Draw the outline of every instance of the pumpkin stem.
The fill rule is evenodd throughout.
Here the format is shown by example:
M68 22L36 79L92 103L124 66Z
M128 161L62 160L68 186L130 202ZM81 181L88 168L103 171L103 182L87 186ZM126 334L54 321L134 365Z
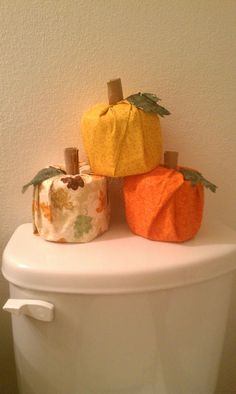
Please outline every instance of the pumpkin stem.
M110 105L113 105L117 103L122 100L123 100L123 93L121 79L119 78L115 79L113 79L107 82L108 92L108 100Z
M164 166L171 169L176 169L178 162L178 152L174 151L165 151L164 154Z
M77 148L73 147L68 147L70 148L65 148L64 153L65 162L66 172L67 174L74 175L79 174L79 155L78 157L79 152Z

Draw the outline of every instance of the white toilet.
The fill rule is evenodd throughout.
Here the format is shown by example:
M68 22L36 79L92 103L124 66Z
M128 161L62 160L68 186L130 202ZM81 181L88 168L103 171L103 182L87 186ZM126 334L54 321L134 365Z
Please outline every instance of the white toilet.
M56 244L48 242L33 234L30 223L19 227L13 235L4 251L2 272L10 285L10 298L3 308L12 313L12 322L18 382L20 394L213 394L215 387L226 325L230 296L236 265L236 233L226 227L205 225L194 240L181 244L173 244L150 241L132 234L124 224L117 225L101 237L88 244Z

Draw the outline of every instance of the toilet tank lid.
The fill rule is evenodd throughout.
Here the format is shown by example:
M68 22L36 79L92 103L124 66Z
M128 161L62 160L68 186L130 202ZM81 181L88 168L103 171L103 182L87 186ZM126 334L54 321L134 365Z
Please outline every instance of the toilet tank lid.
M195 239L182 244L168 243L151 241L132 234L125 224L115 224L108 232L91 242L82 244L58 244L46 241L32 233L32 225L28 223L17 228L7 245L3 254L2 272L5 278L10 282L23 288L63 293L100 294L143 292L188 285L210 279L227 273L236 269L236 232L231 229L220 224L204 224Z

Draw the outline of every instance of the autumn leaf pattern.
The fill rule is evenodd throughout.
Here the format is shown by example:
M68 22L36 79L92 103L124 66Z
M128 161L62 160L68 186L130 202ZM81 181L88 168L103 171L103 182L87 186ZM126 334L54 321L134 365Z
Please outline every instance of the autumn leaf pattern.
M106 205L106 197L105 193L101 190L99 192L99 205L96 209L96 212L100 213L101 212L105 209Z
M73 205L71 201L70 200L69 194L64 190L62 189L58 189L54 191L52 191L51 198L52 203L54 207L61 210L64 208L69 209L69 210L73 208Z
M49 222L52 222L52 213L51 206L47 204L42 202L42 203L39 204L39 206L43 213L44 217L48 219Z
M92 228L92 217L84 215L78 215L74 224L75 236L77 238L79 238L83 236L84 234L89 232Z
M67 184L67 188L69 189L76 190L80 187L84 188L84 182L81 176L79 175L73 177L72 176L64 177L66 178L61 178L61 180L62 182Z
M35 185L32 205L33 219L33 225L34 231L47 240L59 243L78 242L88 242L107 230L109 225L109 209L106 192L107 183L105 177L96 177L88 174L79 176L68 176L64 175L46 180L39 185Z
M34 198L32 201L32 209L33 215L38 209L38 203Z

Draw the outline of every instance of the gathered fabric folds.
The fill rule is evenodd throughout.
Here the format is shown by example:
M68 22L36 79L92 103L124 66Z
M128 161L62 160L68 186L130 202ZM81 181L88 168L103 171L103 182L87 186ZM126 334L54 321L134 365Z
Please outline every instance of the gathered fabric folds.
M124 100L114 105L98 104L85 113L82 119L82 135L85 149L92 171L97 174L113 177L118 177L144 173L154 169L160 162L162 150L162 143L159 118L156 114L144 112L128 102Z
M180 172L160 166L147 174L127 177L124 181L124 195L126 216L127 222L130 228L134 233L152 240L178 242L182 242L193 238L200 228L203 213L204 197L203 185L199 184L193 187L190 181L186 181Z
M34 232L37 233L46 240L62 243L73 242L87 242L92 240L109 229L110 211L107 196L107 182L105 177L86 174L80 175L60 175L46 180L39 185L34 187L33 202L32 207Z

